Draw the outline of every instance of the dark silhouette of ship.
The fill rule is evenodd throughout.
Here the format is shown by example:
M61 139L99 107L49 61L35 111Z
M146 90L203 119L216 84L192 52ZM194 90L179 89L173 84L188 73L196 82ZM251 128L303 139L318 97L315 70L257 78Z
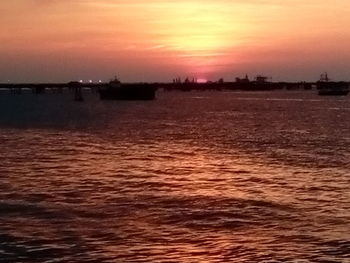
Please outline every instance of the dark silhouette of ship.
M111 80L108 84L101 87L98 90L100 97L100 99L105 100L155 100L155 93L158 87L154 84L142 83L136 83L122 84L115 76L115 79Z
M320 79L317 83L318 94L322 96L346 96L349 92L349 84L346 82L339 82L331 81L328 77L327 73L323 73L325 74L322 74Z

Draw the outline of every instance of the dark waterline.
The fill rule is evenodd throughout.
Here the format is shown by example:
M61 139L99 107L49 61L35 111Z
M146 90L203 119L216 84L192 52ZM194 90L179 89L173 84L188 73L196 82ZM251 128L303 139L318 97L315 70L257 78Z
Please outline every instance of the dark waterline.
M320 97L311 92L169 92L158 92L156 101L138 102L99 101L96 94L84 94L85 103L74 102L69 94L19 95L1 94L0 102L0 262L350 262L350 97Z

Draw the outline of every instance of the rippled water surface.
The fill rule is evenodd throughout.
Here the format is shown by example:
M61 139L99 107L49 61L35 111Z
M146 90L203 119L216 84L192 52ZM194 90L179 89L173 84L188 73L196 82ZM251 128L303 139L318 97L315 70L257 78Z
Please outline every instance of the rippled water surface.
M158 92L156 101L142 102L99 101L95 94L86 94L84 103L73 102L69 94L21 95L0 94L0 262L350 262L350 97L319 97L313 92L269 92L263 93L215 92Z

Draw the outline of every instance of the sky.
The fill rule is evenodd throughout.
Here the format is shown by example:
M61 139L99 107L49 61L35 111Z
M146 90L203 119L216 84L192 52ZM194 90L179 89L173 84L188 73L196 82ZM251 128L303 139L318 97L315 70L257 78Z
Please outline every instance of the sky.
M0 0L0 82L67 82L73 80L109 80L116 75L124 82L157 82L161 81L170 82L173 78L186 76L213 80L221 78L231 82L235 77L247 74L252 78L258 74L269 76L275 81L316 81L323 72L327 71L330 77L337 80L350 80L350 0L320 0L316 1L294 0L45 0Z

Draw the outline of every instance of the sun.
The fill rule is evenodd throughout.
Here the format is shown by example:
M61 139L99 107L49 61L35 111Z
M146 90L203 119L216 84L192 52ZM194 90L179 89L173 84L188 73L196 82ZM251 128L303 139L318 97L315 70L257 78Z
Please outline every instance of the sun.
M169 50L174 52L177 58L197 68L203 67L207 68L214 63L216 63L226 55L226 50L231 46L235 44L232 38L233 32L237 30L229 14L225 9L223 5L212 3L205 1L190 1L186 2L181 1L168 5L160 20L161 22L157 25L160 30L160 38L161 44L168 48Z
M179 4L175 4L174 8L170 10L168 16L162 20L167 26L166 42L169 46L176 50L190 52L197 52L202 55L205 52L214 52L226 45L225 34L232 25L228 25L228 20L219 9L220 6L213 4L205 3L199 4L196 2L189 2L180 2Z
M203 78L198 78L197 81L197 83L206 83L209 81L207 79Z

